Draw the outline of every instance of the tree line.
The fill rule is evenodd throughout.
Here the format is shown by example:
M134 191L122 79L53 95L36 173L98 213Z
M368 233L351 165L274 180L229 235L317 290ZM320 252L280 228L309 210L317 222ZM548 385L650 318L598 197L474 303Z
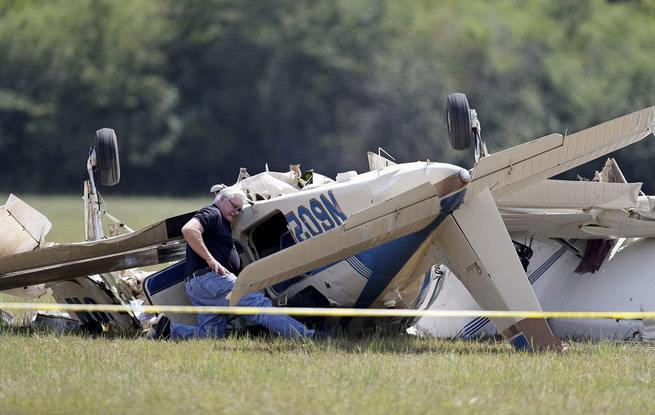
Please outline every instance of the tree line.
M339 171L367 169L365 152L382 147L399 161L424 159L471 165L472 153L450 150L444 120L445 95L453 91L465 92L478 113L490 150L494 151L552 132L572 132L655 103L655 80L652 62L655 52L655 1L487 1L295 0L33 0L0 0L0 167L0 191L58 193L79 192L87 154L97 128L113 127L118 135L123 179L113 193L185 195L205 193L214 182L234 183L240 167L247 167L252 174L263 170L267 162L271 170L286 170L291 162L333 176ZM655 183L654 146L645 141L616 155L628 179ZM580 172L589 176L602 162L595 163Z

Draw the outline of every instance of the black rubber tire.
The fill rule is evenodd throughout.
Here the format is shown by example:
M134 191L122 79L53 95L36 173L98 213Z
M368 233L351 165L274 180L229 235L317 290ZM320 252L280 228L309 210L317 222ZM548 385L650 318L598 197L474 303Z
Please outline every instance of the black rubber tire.
M117 139L116 135L113 129L109 128L103 128L96 131L95 139L96 143L95 147L96 151L96 176L101 184L105 186L113 186L120 182L120 166Z
M448 94L446 109L446 120L448 129L449 139L452 148L456 150L464 150L469 148L473 141L473 132L470 117L470 108L465 94L461 93Z

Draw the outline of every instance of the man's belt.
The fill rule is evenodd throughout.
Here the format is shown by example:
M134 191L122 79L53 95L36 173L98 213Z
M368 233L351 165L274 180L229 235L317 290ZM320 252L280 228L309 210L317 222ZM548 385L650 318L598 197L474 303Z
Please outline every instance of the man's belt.
M190 277L192 278L201 276L211 272L214 272L208 267L204 267L193 272Z

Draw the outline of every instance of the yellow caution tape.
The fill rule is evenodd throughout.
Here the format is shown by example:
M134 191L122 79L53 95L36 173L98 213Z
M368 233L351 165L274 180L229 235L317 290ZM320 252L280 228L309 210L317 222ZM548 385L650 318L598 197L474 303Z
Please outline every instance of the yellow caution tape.
M9 310L25 310L87 312L132 312L137 309L144 313L153 314L157 313L218 314L247 315L262 314L271 315L312 316L343 317L477 317L500 318L558 318L581 319L655 319L655 311L628 312L618 311L509 311L483 310L425 310L389 309L333 308L270 307L263 308L253 307L188 306L172 305L161 305L151 306L145 305L133 307L128 304L121 305L113 304L68 304L46 303L0 303L0 309Z

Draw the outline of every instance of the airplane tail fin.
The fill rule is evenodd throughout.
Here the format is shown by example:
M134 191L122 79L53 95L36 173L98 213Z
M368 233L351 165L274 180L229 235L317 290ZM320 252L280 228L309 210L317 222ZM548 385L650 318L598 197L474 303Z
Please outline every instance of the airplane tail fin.
M483 310L541 311L541 308L517 256L510 238L489 190L485 189L450 215L435 232L433 241L446 264L458 277ZM496 318L492 320L500 333L519 349L546 349L561 350L562 346L560 340L553 335L545 319Z

